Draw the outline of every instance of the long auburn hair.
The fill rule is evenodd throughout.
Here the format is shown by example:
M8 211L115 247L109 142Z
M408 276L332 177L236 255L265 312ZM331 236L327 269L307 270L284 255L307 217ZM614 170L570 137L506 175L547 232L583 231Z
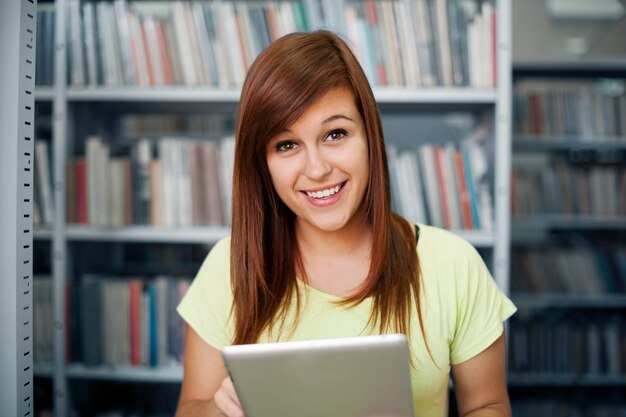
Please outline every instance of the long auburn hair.
M409 223L391 211L389 176L380 114L371 88L361 67L345 42L334 33L322 30L311 33L293 33L276 40L259 55L250 68L243 86L236 129L230 271L234 298L232 313L235 319L234 344L256 343L263 332L277 322L282 326L291 303L296 298L298 312L300 307L295 271L303 273L304 269L295 233L295 216L275 192L266 161L266 147L269 140L296 121L308 107L332 88L343 86L350 88L365 126L371 169L363 203L374 237L369 274L358 291L341 303L354 306L369 297L373 297L373 307L370 322L378 325L380 333L397 332L409 334L411 311L415 302L422 335L424 330L419 299L420 289L419 267L413 232Z

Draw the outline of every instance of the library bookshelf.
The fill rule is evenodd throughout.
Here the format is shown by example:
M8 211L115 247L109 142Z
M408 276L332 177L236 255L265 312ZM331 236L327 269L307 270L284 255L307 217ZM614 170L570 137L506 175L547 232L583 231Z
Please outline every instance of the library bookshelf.
M609 415L625 408L626 366L623 353L626 312L626 200L626 103L624 70L626 61L611 60L604 62L521 63L513 66L515 117L512 145L512 213L511 296L520 309L510 326L509 380L515 388L512 398L521 399L517 405L520 413L532 414L538 412L570 414L582 410L588 415ZM527 193L531 181L535 198Z
M92 43L110 44L110 40L97 40L98 17L105 16L103 22L128 28L131 37L138 24L146 31L167 34L181 15L205 17L195 28L207 24L206 40L220 31L244 37L227 24L230 17L249 18L248 34L257 28L260 6L269 15L277 10L288 19L282 29L311 30L324 27L342 33L358 50L364 66L378 64L367 69L382 115L386 139L390 148L390 166L401 166L405 171L391 172L395 193L412 197L404 200L394 198L394 208L412 220L449 227L479 249L499 286L509 292L509 258L511 133L510 0L460 2L456 0L436 2L416 1L303 1L255 2L218 0L210 2L81 2L74 0L58 0L45 6L46 13L53 13L54 53L46 57L55 70L41 79L53 81L36 89L36 100L51 120L47 145L50 156L50 178L39 181L50 185L54 205L51 221L41 221L34 235L36 244L49 250L40 274L48 280L50 323L48 361L39 362L34 373L41 379L51 380L54 415L106 412L85 408L78 396L88 396L88 385L106 382L154 387L154 383L177 386L181 381L180 345L155 361L148 347L132 345L129 352L112 351L109 346L101 346L100 356L86 358L84 348L95 349L74 333L92 331L71 319L84 313L93 318L98 316L71 303L91 291L115 294L114 281L134 280L141 275L142 294L159 291L171 281L189 282L210 246L229 233L228 161L240 89L237 82L245 72L245 65L228 78L208 60L197 63L182 55L179 62L169 61L170 78L145 70L154 63L147 57L133 75L125 72L128 51L119 50L120 68L104 70ZM428 193L423 182L415 180L419 164L436 148L450 160L467 152L465 163L483 174L465 177L476 189L464 212L460 204L442 209L436 193ZM150 163L161 162L161 182L178 181L187 192L179 199L181 206L171 207L140 199L139 187L119 205L90 218L107 200L89 200L89 186L101 190L119 187L111 201L124 194L124 182L112 178L136 175L133 170L144 162L147 147ZM214 193L194 193L194 174L180 175L180 161L167 161L166 154L193 155L209 141L207 156L227 168L211 175L219 177ZM222 59L248 63L260 46L248 39L248 48L234 57L213 52L218 68ZM80 184L103 175L89 174L88 169L102 162L114 167L108 183ZM449 165L449 180L438 192L453 194L464 171ZM397 47L377 49L375 43L367 43L355 28L360 25L366 33ZM210 17L224 16L225 27L211 28ZM199 57L209 52L201 37L196 39ZM120 337L105 322L100 324L111 338ZM201 206L213 204L213 209L196 218ZM390 18L384 21L371 20L375 13ZM433 214L448 209L449 220ZM400 183L401 172L414 181ZM164 409L171 414L177 398ZM147 36L142 50L152 50ZM164 180L168 168L178 173ZM152 193L174 192L166 186ZM130 16L125 24L113 16ZM472 52L463 42L471 37ZM383 79L374 67L386 71ZM193 66L195 77L187 74ZM397 51L407 51L406 59ZM482 38L485 50L478 48Z

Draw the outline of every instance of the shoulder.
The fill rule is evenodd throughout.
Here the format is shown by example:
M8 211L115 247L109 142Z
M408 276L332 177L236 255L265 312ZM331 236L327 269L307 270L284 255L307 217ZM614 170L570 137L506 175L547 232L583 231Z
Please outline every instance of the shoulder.
M229 278L230 272L230 235L219 240L210 250L202 264L197 274L195 281L200 281L209 279L214 280L218 277L224 277Z
M480 259L480 256L472 244L462 237L442 228L420 224L418 224L419 230L419 237L417 245L418 254L420 255L420 261L435 261L444 260L447 262L453 261L462 262L472 262Z

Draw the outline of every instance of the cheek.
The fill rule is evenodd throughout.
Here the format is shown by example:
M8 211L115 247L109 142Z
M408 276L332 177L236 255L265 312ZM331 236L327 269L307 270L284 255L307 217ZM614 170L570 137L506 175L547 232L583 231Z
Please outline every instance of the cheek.
M284 200L287 191L293 188L294 177L293 168L287 161L277 158L268 157L267 162L268 168L273 186L280 198Z

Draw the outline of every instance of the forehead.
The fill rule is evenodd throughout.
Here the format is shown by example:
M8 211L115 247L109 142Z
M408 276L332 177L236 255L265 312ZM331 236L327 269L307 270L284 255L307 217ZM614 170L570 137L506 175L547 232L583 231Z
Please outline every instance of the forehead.
M344 87L336 87L327 91L307 107L299 118L295 120L291 126L297 125L303 122L312 122L323 123L330 117L338 115L346 116L356 122L360 121L360 113L356 105L355 97L351 89Z

